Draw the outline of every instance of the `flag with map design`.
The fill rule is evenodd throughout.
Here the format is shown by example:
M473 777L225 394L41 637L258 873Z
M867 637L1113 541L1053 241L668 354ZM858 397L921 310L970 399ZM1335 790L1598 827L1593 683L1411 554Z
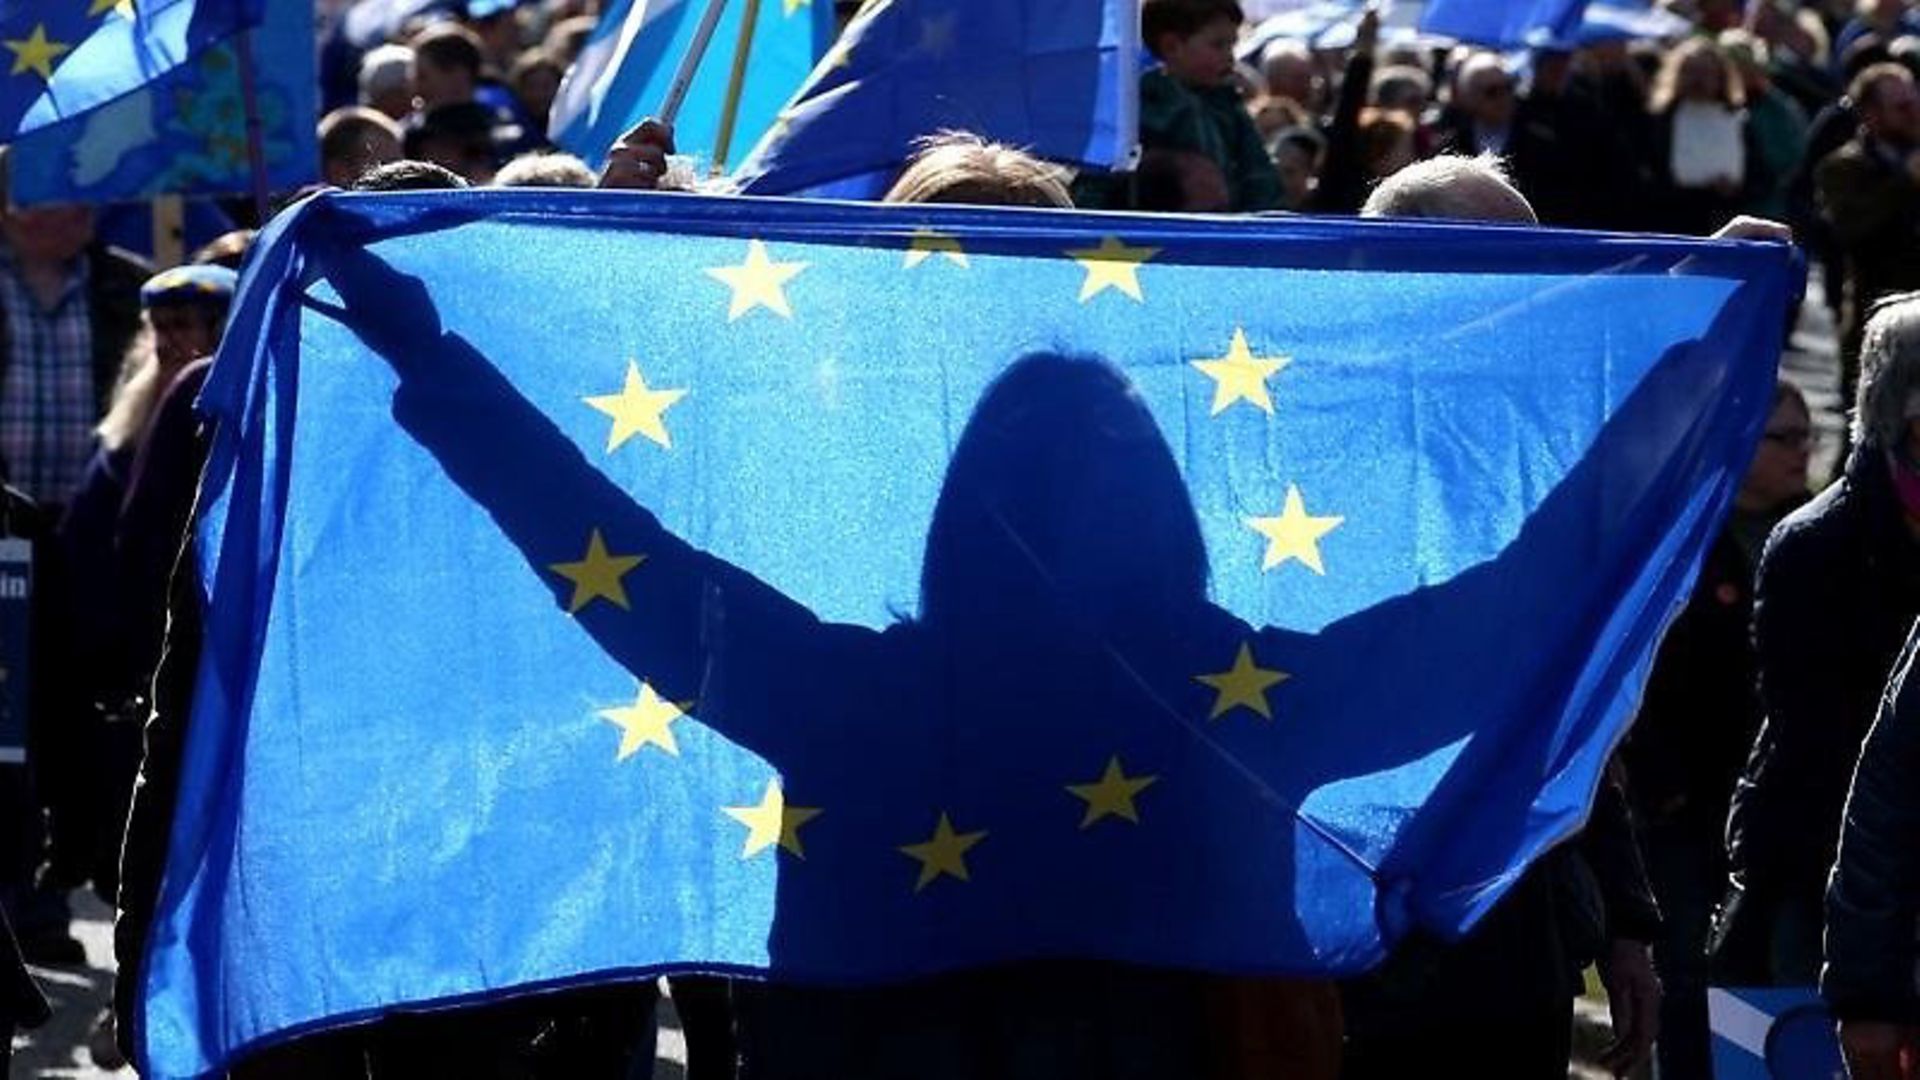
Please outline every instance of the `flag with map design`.
M13 0L0 8L0 60L9 61L5 77L0 79L0 142L100 107L163 76L229 36L259 23L267 7L265 0Z
M1785 246L1402 222L1208 219L585 192L468 191L316 197L275 219L255 255L201 404L216 423L193 556L207 621L169 857L142 978L142 1057L152 1076L202 1073L290 1035L418 1007L693 970L868 985L1038 957L1075 957L1216 972L1340 975L1367 969L1407 932L1463 933L1538 854L1579 828L1653 656L1736 489L1772 398L1782 313L1799 271Z
M267 190L288 192L318 179L317 82L312 11L295 2L271 5L259 27L226 37L170 70L100 105L17 138L9 161L13 196L17 203L126 201L166 194L209 196L253 191L255 175L248 133L247 81L241 49L252 66L252 115L260 127L260 162Z

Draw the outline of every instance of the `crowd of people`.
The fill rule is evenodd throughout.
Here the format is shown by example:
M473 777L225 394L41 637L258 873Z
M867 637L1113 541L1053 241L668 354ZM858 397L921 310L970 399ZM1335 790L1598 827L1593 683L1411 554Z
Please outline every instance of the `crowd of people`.
M1379 17L1366 13L1340 48L1264 35L1231 0L1143 0L1139 162L1124 173L1078 173L967 133L933 133L887 194L888 201L1441 218L1706 236L1792 237L1811 254L1840 329L1836 391L1853 412L1835 477L1809 476L1816 431L1806 398L1783 381L1733 510L1661 652L1641 709L1580 836L1547 854L1464 941L1409 940L1380 971L1343 984L1167 975L1074 964L1034 964L877 991L805 991L711 978L672 979L694 1077L1167 1075L1167 1060L1211 1076L1566 1076L1573 1004L1592 965L1608 991L1616 1038L1601 1062L1623 1076L1653 1058L1665 1080L1710 1077L1707 985L1824 985L1857 1077L1920 1077L1914 917L1920 910L1920 803L1911 784L1920 691L1909 679L1920 607L1920 297L1920 29L1920 6L1895 0L1679 0L1691 32L1666 40L1601 40L1507 53L1383 40ZM92 1049L111 1065L131 1040L131 990L158 881L198 640L186 541L207 439L193 411L252 233L234 232L160 274L97 241L88 207L16 207L0 193L0 531L34 545L32 641L0 649L0 679L26 677L25 765L0 764L0 905L27 962L77 964L66 894L87 885L118 910L119 993ZM548 144L547 112L600 14L595 0L432 0L368 37L354 0L322 0L320 177L330 187L381 190L498 186L702 187L679 162L666 124L631 131L598 172ZM651 982L432 1014L408 1014L269 1050L235 1076L624 1075L652 1060L656 990ZM24 966L0 959L0 1026L32 1026L46 1008ZM819 1030L839 1031L860 1049L821 1050ZM913 1040L960 1049L935 1062Z

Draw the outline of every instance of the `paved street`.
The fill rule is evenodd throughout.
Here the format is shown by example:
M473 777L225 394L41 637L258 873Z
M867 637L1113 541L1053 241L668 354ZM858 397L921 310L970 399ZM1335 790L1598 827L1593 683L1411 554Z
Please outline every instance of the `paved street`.
M134 1077L132 1069L106 1070L93 1065L87 1047L88 1035L111 993L111 914L87 892L74 893L75 933L85 944L89 963L85 969L43 969L35 971L55 1008L54 1021L18 1042L12 1070L13 1078L84 1078L90 1080ZM1816 482L1832 474L1838 451L1842 417L1837 394L1837 358L1832 324L1822 300L1816 275L1783 368L1787 376L1803 389L1812 405L1818 434L1813 462ZM685 1046L669 1010L663 1010L667 1027L662 1033L655 1080L679 1080L684 1074ZM1604 1043L1604 1008L1591 1005L1583 1010L1584 1046ZM1578 1075L1598 1075L1576 1069Z

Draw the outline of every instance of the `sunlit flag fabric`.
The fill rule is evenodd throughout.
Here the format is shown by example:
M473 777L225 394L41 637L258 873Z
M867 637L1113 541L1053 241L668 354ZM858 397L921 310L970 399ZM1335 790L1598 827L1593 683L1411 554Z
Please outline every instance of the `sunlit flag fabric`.
M248 50L253 72L251 113L259 121L261 158L267 190L291 190L318 179L317 92L312 12L298 3L282 3L268 9L260 26L205 50L187 62L97 108L23 136L15 142L10 165L14 199L20 203L132 201L166 193L196 195L228 194L252 190L255 178L247 131L249 109L241 49Z
M0 61L9 61L4 81L0 81L0 141L89 111L156 79L237 31L260 22L266 0L19 0L0 8Z
M1255 52L1274 40L1306 41L1318 48L1347 48L1353 43L1353 31L1362 13L1370 7L1378 11L1382 21L1381 40L1388 44L1433 44L1455 42L1502 48L1538 47L1575 40L1589 0L1330 0L1302 0L1268 6L1254 31L1237 47L1243 56Z
M603 14L554 103L548 126L565 149L598 166L620 134L661 109L682 57L687 53L708 0L617 0ZM800 87L833 34L833 4L828 0L761 0L728 152L738 162L774 123L778 113ZM675 122L677 149L705 164L714 158L745 2L729 0Z
M1110 170L1130 160L1138 140L1139 16L1137 0L877 0L861 10L735 175L743 190L759 194L802 194L866 199L881 194L910 155L916 139L954 128L1023 147L1044 158Z
M283 1035L416 1004L693 968L857 984L1032 957L1086 957L1225 972L1355 973L1416 926L1453 934L1477 919L1533 857L1578 827L1667 623L1738 484L1772 396L1781 320L1795 273L1787 248L1428 224L1293 219L1225 220L579 192L478 191L394 196L322 195L279 217L257 251L202 403L218 421L196 541L207 628L166 872L143 977L144 1059L158 1076L200 1072Z
M1502 46L1538 45L1562 39L1579 26L1589 0L1424 0L1425 9L1421 21L1422 30L1466 42Z

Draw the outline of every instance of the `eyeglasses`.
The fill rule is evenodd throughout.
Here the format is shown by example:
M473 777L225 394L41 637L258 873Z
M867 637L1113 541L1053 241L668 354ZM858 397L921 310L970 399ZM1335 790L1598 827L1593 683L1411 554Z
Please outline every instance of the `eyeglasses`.
M1803 427L1764 432L1762 438L1767 442L1789 449L1805 449L1810 445L1812 434L1810 429Z

